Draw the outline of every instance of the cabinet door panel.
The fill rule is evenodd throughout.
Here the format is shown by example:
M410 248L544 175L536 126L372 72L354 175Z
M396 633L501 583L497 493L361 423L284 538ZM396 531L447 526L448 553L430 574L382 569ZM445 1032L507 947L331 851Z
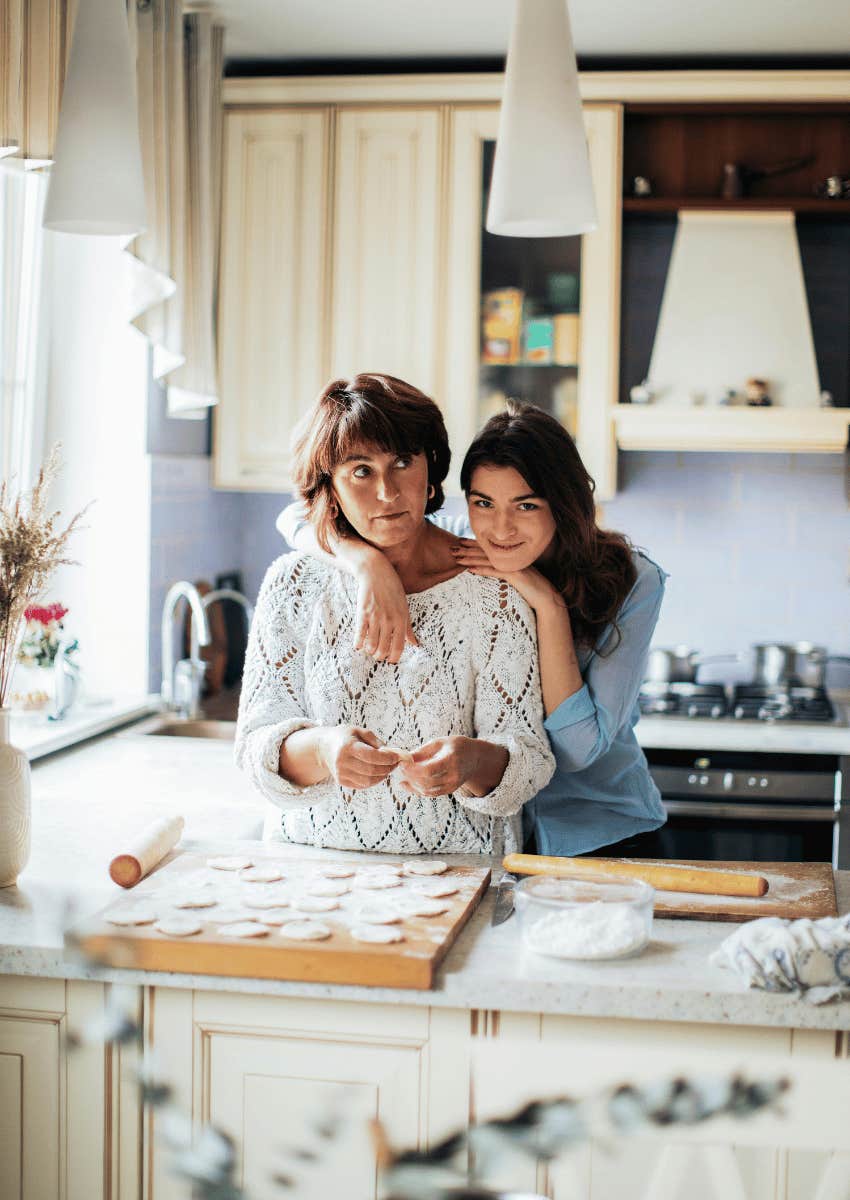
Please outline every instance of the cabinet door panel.
M209 1119L238 1139L242 1147L242 1184L256 1200L279 1195L273 1176L297 1177L306 1195L344 1195L352 1200L366 1200L377 1195L376 1169L366 1125L369 1118L381 1118L393 1143L410 1146L419 1143L422 1045L384 1044L370 1040L359 1043L299 1035L208 1032L206 1049ZM332 1140L323 1142L316 1130L318 1118L325 1120L336 1112L342 1120L339 1134ZM290 1152L294 1149L320 1152L316 1163L304 1163Z
M325 377L324 320L326 297L326 237L328 218L328 112L311 110L232 113L227 115L222 236L222 261L219 318L220 405L216 414L216 485L273 490L287 488L289 441L293 425L312 402Z
M0 1017L0 1167L2 1200L58 1200L60 1193L60 1048L58 1023L52 1020Z
M436 385L436 312L438 269L440 181L440 114L435 110L343 110L337 118L331 373L335 376L378 370L402 377L431 395Z

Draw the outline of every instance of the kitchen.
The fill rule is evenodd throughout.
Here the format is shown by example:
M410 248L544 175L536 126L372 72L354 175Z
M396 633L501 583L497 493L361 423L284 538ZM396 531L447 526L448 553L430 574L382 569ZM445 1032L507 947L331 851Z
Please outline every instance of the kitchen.
M274 523L292 494L286 464L291 426L329 376L378 365L442 398L456 461L481 423L515 393L549 408L578 439L606 528L622 530L670 574L653 645L637 734L668 808L666 858L835 865L839 913L848 912L848 699L846 450L850 293L846 196L818 192L846 173L850 73L829 55L846 51L846 18L825 0L792 25L742 29L732 8L690 29L648 9L615 35L587 6L571 5L598 224L585 238L502 239L483 230L486 184L496 138L511 6L476 21L450 10L409 29L379 3L317 16L301 6L219 5L190 17L224 59L221 216L200 221L211 261L221 232L215 389L208 376L161 372L175 333L167 301L127 316L125 248L107 238L45 234L42 342L47 379L22 371L42 432L36 463L59 440L65 462L52 496L65 521L96 498L45 601L63 604L63 648L46 689L64 712L13 715L13 742L32 758L32 848L16 885L0 891L4 1121L2 1171L20 1195L188 1195L167 1161L156 1114L140 1103L131 1075L143 1048L165 1064L175 1099L199 1129L208 1121L241 1143L238 1180L249 1195L277 1194L267 1184L277 1113L300 1109L356 1080L397 1147L428 1146L486 1113L487 1049L582 1066L569 1090L587 1093L608 1079L600 1063L613 1056L618 1083L640 1073L652 1046L654 1079L685 1071L699 1050L722 1062L779 1061L803 1091L807 1071L837 1106L850 1052L848 1000L821 1005L752 987L708 960L736 924L655 917L651 945L623 962L562 962L524 949L518 915L491 926L503 866L488 860L493 880L426 988L246 974L236 963L252 944L227 946L233 967L207 975L183 942L187 969L100 967L65 954L60 907L73 896L84 917L122 898L106 867L153 819L186 818L178 855L288 860L297 848L263 841L264 802L233 764L233 682L200 700L183 605L165 602L176 581L235 588L254 603L267 565L286 548ZM688 1194L716 1195L720 1171L745 1195L813 1196L830 1170L839 1195L842 1142L805 1142L794 1120L771 1144L735 1127L732 1163L684 1136L674 1145L708 1164ZM558 1164L521 1164L487 1179L492 1186L556 1196L636 1194L632 1182L677 1196L675 1146L636 1142L613 1155L588 1145ZM686 243L706 209L728 221L794 214L759 224L781 277L752 250L729 286L731 229L698 255ZM144 1029L143 1043L70 1045L68 1035L121 1001ZM245 641L242 608L206 609L224 680ZM492 1083L492 1115L503 1116L547 1086L544 1065ZM379 1195L373 1158L361 1130L344 1168L350 1195ZM813 162L748 182L749 196L720 192L726 161L764 170L813 156ZM738 331L765 284L775 322L736 339L706 322L719 311ZM210 292L203 257L168 264L198 304ZM482 328L482 300L512 291L508 330ZM773 388L773 406L745 403L746 382L757 375ZM161 269L161 247L135 245L134 262ZM138 76L140 120L154 120L144 103L152 66ZM304 848L304 861L360 859ZM162 681L180 713L158 713ZM203 365L210 349L183 312ZM33 162L54 157L45 144L23 151ZM809 641L830 657L788 649ZM759 335L777 357L754 356ZM191 727L196 705L213 721Z

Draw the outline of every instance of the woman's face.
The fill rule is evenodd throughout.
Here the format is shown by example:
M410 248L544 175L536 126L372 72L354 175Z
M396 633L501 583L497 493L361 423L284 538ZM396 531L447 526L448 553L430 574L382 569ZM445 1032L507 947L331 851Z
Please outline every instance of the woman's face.
M523 477L514 467L479 466L473 471L468 498L469 519L475 537L495 569L508 573L521 570L533 564L546 555L553 543L556 527L548 502L534 493Z
M400 456L371 445L354 446L350 456L336 467L332 475L333 488L339 508L358 535L365 540L384 550L404 543L419 529L423 520L428 494L428 471L425 453Z

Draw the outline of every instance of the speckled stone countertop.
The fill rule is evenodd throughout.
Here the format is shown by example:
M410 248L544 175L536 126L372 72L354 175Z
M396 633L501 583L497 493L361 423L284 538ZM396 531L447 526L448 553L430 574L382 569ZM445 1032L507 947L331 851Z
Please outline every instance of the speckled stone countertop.
M653 943L637 958L589 964L542 958L523 949L514 918L495 929L489 925L494 896L488 894L453 946L430 992L221 977L95 969L65 956L61 927L69 903L80 917L100 909L121 891L108 877L107 864L125 840L156 817L181 813L187 821L181 850L214 854L241 849L250 853L381 860L379 855L362 856L261 842L265 806L233 764L231 743L141 736L130 731L106 736L33 765L33 841L31 858L16 887L0 889L0 973L46 977L103 978L171 987L461 1008L793 1028L850 1029L850 1001L817 1007L798 999L746 989L733 973L710 965L708 956L735 926L727 923L656 920ZM850 871L838 874L839 911L850 912ZM464 857L458 861L478 864L480 859Z

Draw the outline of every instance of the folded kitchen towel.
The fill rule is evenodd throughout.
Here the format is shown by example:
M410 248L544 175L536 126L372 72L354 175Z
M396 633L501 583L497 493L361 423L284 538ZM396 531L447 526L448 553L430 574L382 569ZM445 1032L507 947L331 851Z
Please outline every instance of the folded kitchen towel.
M751 986L774 992L790 992L803 996L812 1003L819 1004L838 998L850 998L850 913L841 917L813 920L805 918L791 921L774 917L757 919L741 926L725 939L711 957L712 964L733 969Z

